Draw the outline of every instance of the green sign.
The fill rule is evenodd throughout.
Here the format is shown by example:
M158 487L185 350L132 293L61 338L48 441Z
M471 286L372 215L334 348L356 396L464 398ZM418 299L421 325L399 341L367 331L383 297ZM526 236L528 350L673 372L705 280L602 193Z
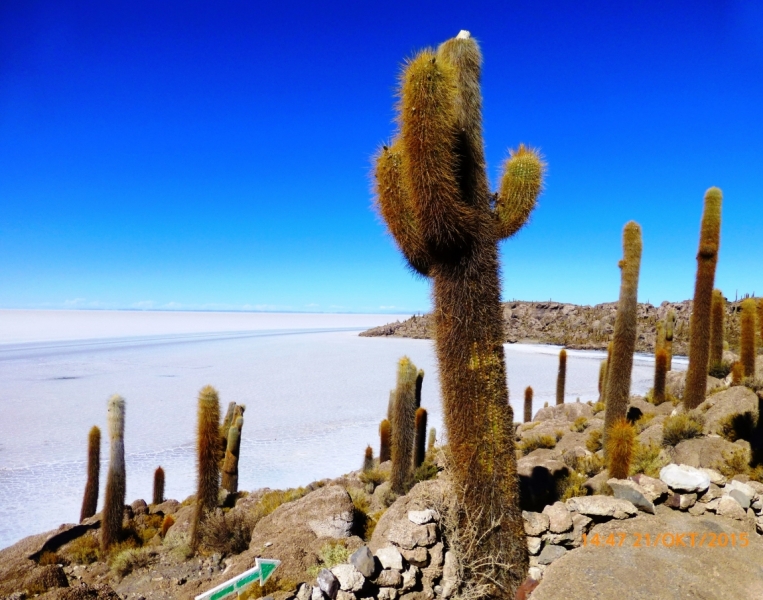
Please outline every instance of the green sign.
M264 585L266 581L279 565L281 561L272 559L266 559L256 558L256 566L244 572L224 583L200 595L195 597L195 600L220 600L230 595L241 591L247 586L259 580L260 585Z

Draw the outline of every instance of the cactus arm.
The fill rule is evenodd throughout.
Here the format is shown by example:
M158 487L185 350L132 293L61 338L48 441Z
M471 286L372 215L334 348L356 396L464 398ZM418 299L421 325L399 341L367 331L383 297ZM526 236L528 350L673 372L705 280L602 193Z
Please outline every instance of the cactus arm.
M402 180L402 159L399 140L395 140L391 147L383 146L376 156L375 163L375 189L379 213L387 224L392 235L411 268L419 274L427 276L430 268L430 261L425 244L420 232L409 194Z
M512 236L526 224L537 203L537 199L542 189L545 170L545 165L538 151L522 144L515 150L510 151L510 157L505 161L499 190L493 211L496 223L497 239L504 239Z
M458 91L455 67L445 60L439 60L432 51L423 51L408 63L403 73L400 94L400 127L404 175L424 241L432 254L442 260L449 260L459 251L469 246L479 231L479 213L463 200L458 178L459 157L456 151L457 117L456 100Z

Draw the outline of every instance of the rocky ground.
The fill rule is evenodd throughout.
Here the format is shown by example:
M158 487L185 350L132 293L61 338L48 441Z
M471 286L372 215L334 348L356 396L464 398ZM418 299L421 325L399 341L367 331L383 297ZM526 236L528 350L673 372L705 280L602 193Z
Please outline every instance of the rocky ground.
M617 302L586 306L553 302L535 302L513 301L503 303L504 339L506 343L541 343L562 345L572 349L605 349L612 336L617 309ZM688 300L676 303L664 302L656 307L647 303L638 304L639 332L636 347L636 352L654 352L657 321L664 321L670 309L675 311L676 318L673 349L675 355L688 355L689 318L692 302ZM363 332L361 336L381 337L386 336L428 339L432 337L432 316L427 314L377 327ZM725 338L733 350L737 347L739 338L739 313L741 301L726 303L727 313Z
M518 466L530 564L529 576L518 598L544 599L763 598L763 470L748 466L763 444L758 418L763 391L708 377L708 399L689 414L671 402L656 406L639 397L632 397L628 414L639 434L629 479L612 479L604 467L600 443L604 407L592 400L542 408L531 421L517 426ZM100 514L80 524L28 538L0 552L0 598L187 600L254 566L256 557L280 559L281 565L263 589L256 585L241 598L271 597L275 600L436 600L461 597L458 558L448 539L452 495L439 451L429 456L431 468L406 496L395 497L386 481L390 463L286 492L266 489L221 499L223 506L212 518L199 554L192 555L188 545L194 498L149 506L140 499L125 508L125 528L133 536L106 561L97 550ZM681 398L684 373L669 373L669 394Z

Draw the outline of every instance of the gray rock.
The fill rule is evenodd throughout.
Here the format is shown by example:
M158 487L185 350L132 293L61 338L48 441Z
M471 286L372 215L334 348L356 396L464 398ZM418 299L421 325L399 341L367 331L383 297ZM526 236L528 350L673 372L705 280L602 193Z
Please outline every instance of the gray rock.
M420 572L420 570L415 565L410 565L408 569L402 573L402 582L401 591L404 592L411 590L416 586Z
M137 500L133 501L130 505L134 515L140 515L149 513L149 509L147 504L142 498Z
M724 496L718 500L718 504L715 512L720 515L739 520L744 520L746 516L746 512L738 502L733 498L729 496Z
M750 501L748 496L741 491L737 489L732 489L727 495L732 498L738 502L743 509L747 510L750 506Z
M376 551L376 556L384 569L395 569L402 572L403 566L403 559L401 554L398 549L393 546L386 546Z
M320 588L319 586L313 586L311 592L311 600L325 600L325 598L324 594ZM338 585L337 583L337 587L338 589Z
M353 593L346 591L340 589L337 594L337 596L336 600L356 600L356 597ZM267 599L262 599L265 600Z
M444 560L444 546L442 542L439 542L433 546L429 550L430 562L430 566L442 567Z
M747 483L743 483L739 481L732 480L725 486L724 491L730 495L731 491L737 491L740 495L746 498L747 507L741 502L746 509L751 504L752 500L756 497L756 493L752 486Z
M539 567L530 567L528 571L528 576L535 581L540 581L543 574L543 570Z
M304 583L299 586L296 596L295 595L296 600L310 600L312 595L312 587L306 583Z
M401 553L407 562L418 567L425 567L428 563L428 553L426 548L422 547L417 547L411 550L401 549Z
M763 500L759 499L756 499L751 505L751 507L755 512L760 513L763 509Z
M532 536L538 536L548 530L550 524L550 520L548 515L544 513L533 512L529 511L523 511L522 513L524 524L524 528L527 535Z
M706 504L700 503L696 503L688 509L689 514L695 516L699 516L703 515L706 511Z
M333 572L324 568L318 574L317 579L318 587L322 593L326 595L328 598L335 599L340 588L340 584L337 578ZM315 589L313 592L313 596L315 596Z
M708 489L702 494L698 498L698 502L706 503L723 496L723 492L721 488L717 485L711 483Z
M443 573L441 582L442 588L442 598L448 598L457 590L457 576L458 578L457 563L455 557L451 551L445 551Z
M549 530L553 533L562 533L572 529L572 519L569 511L563 502L556 502L552 505L549 505L544 508L542 513L548 517L549 523Z
M700 468L701 471L707 475L709 479L712 484L721 485L725 485L727 481L727 478L717 471L713 469L709 468Z
M396 588L402 586L402 576L399 571L392 569L384 569L379 573L374 581L375 584L380 587L389 587Z
M705 420L704 430L706 434L719 434L724 420L734 415L750 412L757 418L758 406L758 400L756 394L751 390L743 386L735 386L728 389L709 396L703 403L699 405L698 410L704 412Z
M408 519L415 524L422 525L439 521L439 516L436 510L430 509L424 509L426 510L414 511L408 511Z
M538 563L542 565L546 565L550 564L565 554L566 554L567 550L562 546L550 545L546 545L543 549L538 559Z
M339 582L340 589L345 591L354 592L359 591L363 586L365 582L364 576L352 564L340 564L333 567L331 571Z
M706 510L706 511L715 512L717 511L718 506L720 502L720 498L716 498L712 500L711 500L705 504Z
M621 519L636 515L638 511L634 505L629 501L608 496L598 495L593 496L579 497L574 497L568 500L566 504L569 510L589 516L607 517Z
M373 554L367 546L362 546L350 556L349 561L364 577L368 578L373 577L376 570L376 566Z
M671 493L666 502L665 505L671 508L679 510L687 510L696 504L697 494L687 494Z
M638 484L644 492L645 497L650 501L656 504L664 500L670 491L667 485L659 479L652 478L644 474L638 474L631 478L634 482Z
M569 531L558 534L547 532L542 536L542 540L548 544L557 545L562 545L566 547L579 547L582 542L582 534L586 532L592 522L592 519L584 515L577 513L573 513L572 518L573 528Z
M758 533L763 534L763 516L758 516L755 521L756 529Z
M404 549L412 549L417 546L431 546L437 541L436 528L435 524L417 525L406 519L405 521L399 521L391 525L388 532L388 537L389 541Z
M655 514L654 504L646 497L646 490L633 481L625 479L621 480L612 478L607 481L608 484L613 491L614 497L626 500L630 502L639 509L650 514Z
M542 543L541 538L529 536L526 538L527 542L528 552L532 555L537 555L540 550Z
M377 596L378 600L396 600L398 596L398 592L395 588L385 587L381 587L378 592Z
M710 468L724 461L724 455L735 450L736 446L731 442L723 438L716 436L704 437L683 440L677 444L673 452L671 462L679 464L683 464L701 469Z
M150 514L155 514L160 513L164 515L173 514L177 511L180 506L180 504L177 500L169 499L160 504L154 505L150 505L149 510Z
M710 481L707 475L698 469L687 465L669 464L661 469L660 474L660 479L672 489L683 492L703 492L710 486Z

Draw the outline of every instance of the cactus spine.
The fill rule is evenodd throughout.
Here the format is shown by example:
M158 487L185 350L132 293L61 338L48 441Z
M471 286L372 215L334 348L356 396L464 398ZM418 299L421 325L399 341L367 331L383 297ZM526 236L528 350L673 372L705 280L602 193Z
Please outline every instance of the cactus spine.
M667 314L665 326L665 337L664 348L667 354L667 371L672 371L672 351L675 323L675 311L671 308Z
M427 411L423 408L417 408L415 415L415 435L414 448L413 465L414 469L419 467L424 461L426 452L425 443L426 445L427 423Z
M556 390L556 405L564 404L566 373L567 354L565 349L562 349L559 354L559 360L557 381Z
M364 457L362 471L365 472L371 471L374 467L373 448L369 445L365 448Z
M217 507L220 481L219 466L220 444L220 405L217 391L212 386L206 386L200 391L198 399L197 450L197 485L196 504L191 536L191 546L195 551L200 541L200 526L209 511Z
M532 421L533 388L531 386L527 386L524 393L524 422L526 423Z
M604 433L604 447L606 452L609 430L616 422L625 417L630 396L631 377L637 332L637 296L642 248L641 227L632 221L625 225L623 232L623 258L619 263L621 270L621 286L611 354L608 362L606 390L606 403Z
M465 585L484 587L491 596L512 597L527 574L528 559L519 501L513 421L506 384L497 246L499 241L515 234L527 221L541 189L544 166L537 152L522 145L507 159L497 196L491 196L485 166L481 128L480 49L467 31L443 43L436 52L425 50L406 63L401 79L399 114L400 135L378 154L376 162L376 188L379 210L412 270L433 279L435 341L453 478L460 510L458 527L464 547Z
M380 425L380 445L379 458L380 464L391 459L391 424L389 419L383 419Z
M714 187L707 190L705 195L698 254L694 296L690 320L689 361L684 392L683 404L686 410L695 408L704 401L706 391L710 344L710 328L713 288L720 241L722 194L720 189Z
M154 475L153 492L153 504L160 504L164 502L165 478L165 473L162 467L160 465L155 471Z
M97 426L93 426L89 432L88 439L88 457L87 478L81 510L80 522L96 514L99 491L100 457L100 450L101 434L100 430Z
M125 400L120 395L114 395L108 400L107 418L110 440L110 457L101 530L101 544L102 550L105 554L111 545L118 541L121 535L126 491L126 481L124 447Z
M756 345L755 341L756 331L756 304L754 298L747 298L741 304L740 341L740 361L742 365L744 377L755 377Z
M667 364L667 353L664 347L658 349L655 354L655 370L653 392L653 401L655 405L663 404L666 400L666 386Z
M222 487L232 494L238 493L238 475L239 471L238 467L239 463L241 432L244 422L243 417L237 417L233 425L229 428L226 451L222 471Z
M610 477L618 479L625 479L628 477L636 439L636 433L634 427L624 418L620 418L611 426L606 444L606 453L608 460L608 468Z
M725 319L725 300L720 290L714 289L712 293L711 308L710 350L709 359L709 365L712 367L721 365L723 360L724 335Z
M408 357L402 357L398 363L397 378L397 384L391 424L392 437L391 442L391 455L392 465L390 482L392 490L400 495L406 493L412 480L412 461L415 430L416 405L415 390L417 374L416 368Z

